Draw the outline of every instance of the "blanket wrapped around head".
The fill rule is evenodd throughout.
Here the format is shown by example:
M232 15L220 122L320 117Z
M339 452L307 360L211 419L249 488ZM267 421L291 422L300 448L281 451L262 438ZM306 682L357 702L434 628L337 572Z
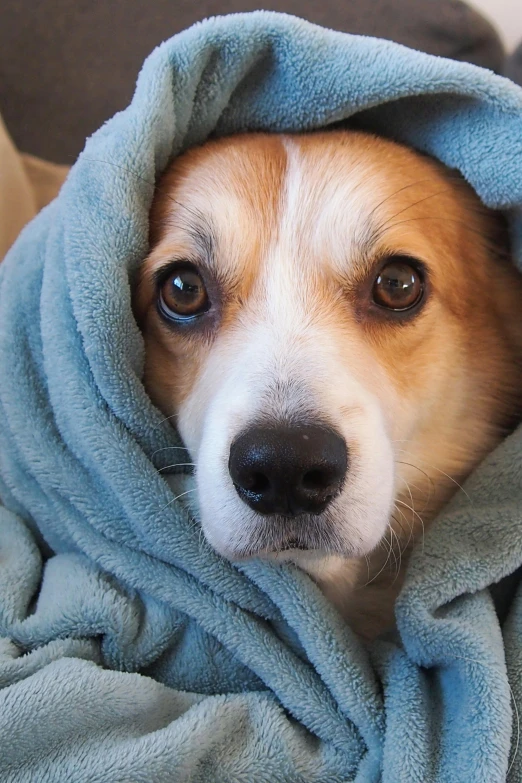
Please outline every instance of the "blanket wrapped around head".
M24 230L0 269L0 536L0 780L8 781L149 781L280 781L497 782L522 779L518 716L522 713L522 595L513 576L504 589L500 615L491 588L522 565L522 432L516 431L481 465L439 518L413 557L397 608L398 637L364 646L334 612L309 578L296 568L255 561L237 567L219 558L206 543L185 502L191 477L172 467L175 495L160 469L178 462L182 445L172 425L153 407L142 386L143 344L130 307L135 271L147 252L148 216L154 182L174 156L212 135L254 130L301 132L353 117L359 126L395 138L460 170L487 206L505 211L510 222L514 260L522 262L522 91L510 82L473 66L431 57L388 42L332 32L287 16L261 12L207 20L163 44L145 61L131 105L101 128L88 142L57 199Z

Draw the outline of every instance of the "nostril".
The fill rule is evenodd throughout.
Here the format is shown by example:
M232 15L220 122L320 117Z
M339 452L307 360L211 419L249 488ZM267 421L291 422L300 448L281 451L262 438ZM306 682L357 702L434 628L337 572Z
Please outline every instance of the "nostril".
M319 491L329 487L332 482L332 477L325 471L318 469L313 469L304 474L301 484L304 489L312 491Z
M260 494L266 491L270 487L270 482L267 476L261 473L258 472L251 474L250 480L247 487L245 484L244 488L255 494Z

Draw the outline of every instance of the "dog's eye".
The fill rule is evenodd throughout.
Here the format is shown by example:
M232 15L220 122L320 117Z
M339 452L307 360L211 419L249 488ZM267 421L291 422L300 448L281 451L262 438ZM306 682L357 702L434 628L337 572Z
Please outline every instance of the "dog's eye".
M169 269L168 275L160 282L158 303L161 314L170 319L177 320L188 319L206 312L209 308L210 304L206 288L202 278L195 266L186 262L180 262Z
M395 311L408 310L419 304L423 297L424 291L424 280L421 272L408 258L398 256L393 258L381 268L374 282L372 292L374 302L381 307Z

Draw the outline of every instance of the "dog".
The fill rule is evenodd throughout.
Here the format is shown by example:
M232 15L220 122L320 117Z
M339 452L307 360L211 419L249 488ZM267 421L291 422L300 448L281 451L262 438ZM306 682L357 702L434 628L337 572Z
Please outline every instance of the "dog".
M233 561L256 557L290 561L307 571L354 630L368 640L394 627L393 610L413 544L474 467L513 427L520 416L522 373L522 278L511 262L503 218L486 208L458 173L404 145L360 131L339 129L292 135L254 133L212 140L179 156L166 171L157 186L150 215L150 251L139 272L133 307L146 344L145 386L154 403L166 416L174 418L194 466L198 510L204 535L216 552Z

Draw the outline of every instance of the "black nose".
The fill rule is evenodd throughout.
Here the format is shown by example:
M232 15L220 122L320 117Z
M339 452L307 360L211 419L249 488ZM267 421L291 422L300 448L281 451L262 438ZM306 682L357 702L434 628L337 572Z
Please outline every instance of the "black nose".
M291 427L283 425L270 427L252 427L241 434L233 443L230 450L229 471L239 497L253 509L263 514L279 514L290 516L306 513L318 514L323 511L331 500L340 492L347 471L347 451L344 439L334 431L322 426L306 425Z

